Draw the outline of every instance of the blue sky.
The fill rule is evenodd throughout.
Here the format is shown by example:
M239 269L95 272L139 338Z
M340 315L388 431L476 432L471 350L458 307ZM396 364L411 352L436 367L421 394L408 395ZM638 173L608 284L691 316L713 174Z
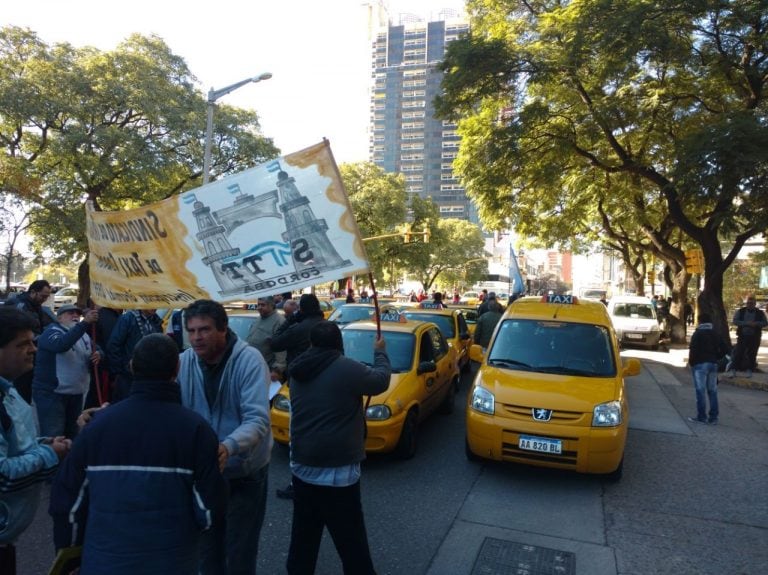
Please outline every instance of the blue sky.
M91 45L103 50L111 50L131 33L157 34L185 61L199 81L201 92L221 88L268 70L274 78L257 84L249 84L224 97L219 101L258 111L264 136L272 137L285 154L293 152L328 138L338 163L367 160L370 70L369 9L359 0L263 0L252 2L225 0L203 3L175 0L134 0L130 2L105 2L101 0L28 0L5 2L0 15L0 25L18 25L32 29L47 43L68 42L76 46ZM406 13L435 18L443 8L461 11L463 0L390 0L390 14Z

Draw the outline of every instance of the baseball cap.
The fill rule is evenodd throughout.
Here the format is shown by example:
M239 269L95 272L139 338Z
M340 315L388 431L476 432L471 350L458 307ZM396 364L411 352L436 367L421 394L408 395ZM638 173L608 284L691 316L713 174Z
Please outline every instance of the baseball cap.
M82 310L77 305L73 304L65 304L60 307L57 311L57 316L58 316L64 313L72 311L77 311L78 313L82 313Z

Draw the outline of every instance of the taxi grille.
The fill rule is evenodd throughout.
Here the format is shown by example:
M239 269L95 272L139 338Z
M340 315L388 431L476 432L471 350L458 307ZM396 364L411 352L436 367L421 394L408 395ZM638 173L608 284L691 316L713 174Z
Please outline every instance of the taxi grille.
M532 408L527 406L518 405L504 404L501 408L506 416L514 419L518 419L528 421L532 421ZM549 423L573 424L583 418L585 414L581 412L564 411L558 410L553 410Z

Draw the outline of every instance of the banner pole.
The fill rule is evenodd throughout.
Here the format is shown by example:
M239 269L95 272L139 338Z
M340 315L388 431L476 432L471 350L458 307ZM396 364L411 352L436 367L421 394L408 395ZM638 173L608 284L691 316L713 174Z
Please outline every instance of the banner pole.
M368 275L371 288L373 296L374 304L375 311L374 312L376 320L377 330L377 338L381 338L381 324L380 313L377 295L376 289L372 272L369 271Z

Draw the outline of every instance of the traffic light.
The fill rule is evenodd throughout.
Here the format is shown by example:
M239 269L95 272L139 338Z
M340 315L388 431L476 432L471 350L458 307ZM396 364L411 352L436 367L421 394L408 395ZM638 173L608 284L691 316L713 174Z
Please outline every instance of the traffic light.
M655 281L655 270L651 270L647 272L647 278L649 283L653 284Z
M425 223L423 230L423 239L424 243L429 243L430 235L430 230Z
M404 239L404 243L410 243L412 233L410 224L405 224L402 229L403 239Z
M701 249L685 250L685 259L686 271L691 274L701 274L704 270L704 264L703 253Z

